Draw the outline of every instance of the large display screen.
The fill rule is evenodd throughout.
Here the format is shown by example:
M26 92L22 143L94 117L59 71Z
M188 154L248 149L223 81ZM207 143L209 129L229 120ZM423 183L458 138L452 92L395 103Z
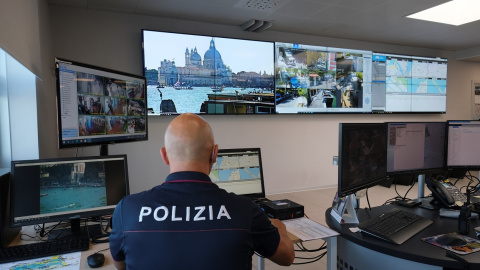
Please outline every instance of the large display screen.
M368 113L372 112L371 103L372 98L371 87L372 51L365 51L296 44L275 42L276 102L276 113Z
M147 103L145 89L146 82L145 77L106 69L81 63L56 58L57 98L59 144L60 148L127 142L147 139Z
M163 115L178 114L187 112L201 114L263 114L275 113L274 82L274 53L273 42L268 42L227 38L152 31L143 30L143 44L145 75L147 79L147 94L149 101L149 114Z
M374 53L372 64L372 110L375 112L437 112L442 113L446 112L447 70L447 59L437 58L418 57L380 53Z

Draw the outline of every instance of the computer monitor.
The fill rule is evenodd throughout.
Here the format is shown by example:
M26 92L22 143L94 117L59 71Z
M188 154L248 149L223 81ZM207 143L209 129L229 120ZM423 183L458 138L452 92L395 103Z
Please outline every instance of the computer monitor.
M80 229L80 218L87 218L113 214L115 207L123 197L129 194L127 159L126 155L112 155L91 157L44 159L12 161L11 172L11 219L10 224L14 227L70 220L72 232L77 233Z
M457 169L476 170L480 170L480 121L476 120L449 120L447 123L447 143L446 150L447 160L446 165L448 170Z
M238 195L244 195L253 198L263 198L265 197L261 152L260 148L240 148L238 149L219 149L217 157L217 162L213 165L210 176L213 182L221 188Z
M353 194L362 189L370 187L378 184L387 179L387 123L339 123L339 130L338 189L339 197L344 197L348 195Z
M95 145L106 145L114 143L130 142L148 139L147 120L147 106L146 83L145 77L63 59L56 59L57 103L59 148L77 147Z
M445 155L444 149L445 143L445 130L446 122L389 122L388 127L387 166L387 173L391 174L400 173L415 173L422 174L428 171L444 169Z

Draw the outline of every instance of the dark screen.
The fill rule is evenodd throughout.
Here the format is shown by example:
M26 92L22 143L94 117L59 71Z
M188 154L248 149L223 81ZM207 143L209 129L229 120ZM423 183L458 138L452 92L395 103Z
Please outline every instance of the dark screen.
M341 123L339 133L339 176L338 187L340 196L344 196L355 193L357 191L377 184L386 178L386 167L387 125L383 123L361 124L349 124Z

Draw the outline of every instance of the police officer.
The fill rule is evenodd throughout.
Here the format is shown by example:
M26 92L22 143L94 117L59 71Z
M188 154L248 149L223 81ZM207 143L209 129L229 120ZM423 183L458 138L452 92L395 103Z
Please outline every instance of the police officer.
M213 133L208 123L196 114L182 114L174 119L167 128L165 135L165 146L161 150L162 159L170 168L170 173L164 183L147 191L125 197L117 206L114 212L110 240L111 253L116 269L252 269L252 255L256 252L280 265L288 266L292 264L295 256L292 242L288 237L285 225L279 220L270 220L250 198L229 193L212 183L208 175L217 158L218 146L214 141Z

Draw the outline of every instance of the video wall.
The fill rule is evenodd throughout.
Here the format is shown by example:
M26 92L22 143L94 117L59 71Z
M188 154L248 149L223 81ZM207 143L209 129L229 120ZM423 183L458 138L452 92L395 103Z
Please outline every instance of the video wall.
M447 59L379 53L371 51L317 46L291 43L258 41L143 30L143 40L144 70L147 81L148 115L168 115L188 112L200 114L303 114L326 113L446 113L446 101Z

